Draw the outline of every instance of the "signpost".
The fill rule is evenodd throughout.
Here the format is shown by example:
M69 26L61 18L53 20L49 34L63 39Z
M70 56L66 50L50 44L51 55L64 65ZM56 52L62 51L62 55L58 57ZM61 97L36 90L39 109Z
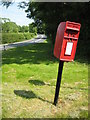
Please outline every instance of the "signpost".
M80 30L81 25L79 23L67 21L65 22L61 22L59 26L58 26L56 38L55 42L54 51L54 56L58 58L60 60L59 65L58 74L56 86L55 96L54 101L54 105L56 105L58 101L60 87L62 74L64 61L74 61L74 59L76 51L77 44L79 36Z

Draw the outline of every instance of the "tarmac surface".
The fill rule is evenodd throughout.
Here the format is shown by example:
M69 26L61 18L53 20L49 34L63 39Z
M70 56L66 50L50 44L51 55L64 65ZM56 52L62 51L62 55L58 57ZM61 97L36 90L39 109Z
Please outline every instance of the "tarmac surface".
M25 46L31 44L40 43L44 42L47 38L46 36L42 34L38 34L36 38L32 38L32 39L20 42L17 42L9 44L4 44L0 45L0 51L9 49L14 48L20 46Z

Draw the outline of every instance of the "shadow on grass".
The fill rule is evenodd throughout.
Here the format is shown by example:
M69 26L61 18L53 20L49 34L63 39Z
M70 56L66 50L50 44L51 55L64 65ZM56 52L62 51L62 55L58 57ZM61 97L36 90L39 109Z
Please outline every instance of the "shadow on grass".
M14 48L15 49L10 49L2 52L2 64L14 64L12 63L21 64L35 64L46 63L44 64L49 65L51 63L57 62L59 63L57 58L54 57L52 50L52 45L49 43L38 43L36 44L31 44L27 46ZM82 63L84 63L88 64L88 59L87 61L86 53L82 51L81 47L80 49L77 49L76 58L75 56L75 61Z
M53 104L53 103L38 96L32 91L20 90L14 90L14 93L18 96L28 99L31 99L36 98L42 100L43 102L47 102Z
M31 80L27 81L31 84L32 84L40 86L44 85L46 84L42 81L38 80Z
M27 46L14 48L15 49L11 49L4 51L3 50L2 59L2 63L5 64L14 64L12 63L21 64L28 64L26 63L33 64L39 64L44 62L47 66L50 62L51 63L58 61L57 60L53 55L51 48L51 44L49 43L39 43L35 44L31 44Z
M14 90L14 93L19 96L25 98L29 99L33 98L37 98L37 96L31 91L19 90Z
M46 85L49 86L55 86L57 85L52 85L48 83L44 83L43 81L37 80L30 80L28 81L31 85L32 84L40 86ZM63 86L60 87L65 88L69 89L68 88L70 89L79 90L88 90L88 88L82 87L77 87L65 86L61 85Z

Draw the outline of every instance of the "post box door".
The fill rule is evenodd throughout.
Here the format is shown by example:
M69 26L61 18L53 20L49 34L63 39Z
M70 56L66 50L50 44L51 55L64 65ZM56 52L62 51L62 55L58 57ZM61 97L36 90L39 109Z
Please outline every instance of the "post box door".
M62 46L62 50L60 51L62 51L60 56L60 60L69 61L73 61L75 56L76 48L77 44L77 40L70 40L69 38L67 39L64 38Z
M60 60L69 61L73 61L75 56L77 45L79 35L80 31L80 26L82 26L78 23L68 21L67 20L66 25L63 38L63 42L60 56Z

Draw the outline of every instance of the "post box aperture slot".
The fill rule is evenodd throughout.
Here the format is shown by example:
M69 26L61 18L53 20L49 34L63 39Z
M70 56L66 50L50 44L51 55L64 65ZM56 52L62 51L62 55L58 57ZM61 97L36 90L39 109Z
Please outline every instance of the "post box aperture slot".
M70 37L74 38L78 38L78 31L74 30L66 29L65 34L64 32L64 37L67 37L72 38Z
M70 38L70 41L72 41L72 38Z
M66 46L65 55L69 55L70 56L71 55L73 46L73 42L67 42Z
M65 33L66 32L69 36L69 34L74 35L78 34L78 31L69 29L66 29Z

